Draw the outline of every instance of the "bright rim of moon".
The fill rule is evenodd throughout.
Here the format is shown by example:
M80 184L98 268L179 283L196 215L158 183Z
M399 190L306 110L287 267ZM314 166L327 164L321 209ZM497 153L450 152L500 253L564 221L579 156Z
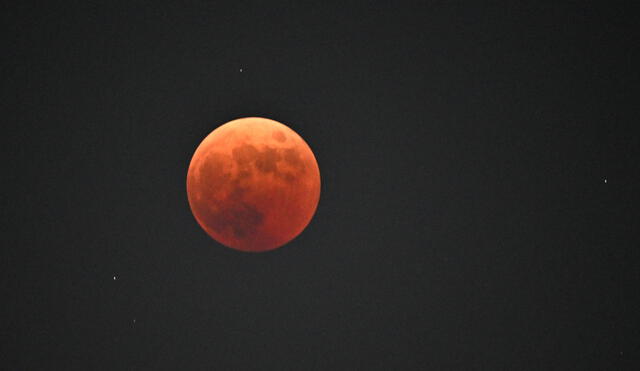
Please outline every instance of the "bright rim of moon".
M308 225L316 210L320 194L320 174L316 159L308 144L295 132L284 124L265 118L249 117L231 121L217 128L206 137L197 148L190 162L187 177L187 193L190 206L195 218L204 231L217 241L230 248L250 252L260 252L272 250L282 246L298 236Z

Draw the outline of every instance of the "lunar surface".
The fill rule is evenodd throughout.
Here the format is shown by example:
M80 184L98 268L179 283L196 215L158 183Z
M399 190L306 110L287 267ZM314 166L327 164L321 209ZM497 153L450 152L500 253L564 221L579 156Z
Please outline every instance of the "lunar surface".
M231 121L217 128L205 138L195 151L189 166L187 177L187 195L192 212L199 225L213 238L228 247L247 252L260 252L275 249L291 241L305 229L315 212L320 197L320 173L314 154L304 140L290 128L276 121L264 118L251 117Z

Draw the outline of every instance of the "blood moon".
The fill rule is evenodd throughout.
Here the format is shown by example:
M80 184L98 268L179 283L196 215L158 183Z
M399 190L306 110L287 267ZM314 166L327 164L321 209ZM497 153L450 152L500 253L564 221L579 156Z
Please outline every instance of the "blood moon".
M320 175L318 165L312 150L298 134L284 124L266 118L250 117L231 121L217 128L206 137L197 148L190 162L187 177L187 195L192 212L199 225L213 238L227 247L247 252L260 252L275 249L289 242L304 230L315 213L320 195Z

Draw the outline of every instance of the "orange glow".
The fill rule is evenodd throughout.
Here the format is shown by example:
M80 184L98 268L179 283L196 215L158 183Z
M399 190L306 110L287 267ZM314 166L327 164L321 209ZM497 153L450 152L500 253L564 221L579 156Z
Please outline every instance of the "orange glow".
M187 175L187 191L189 203L194 216L202 228L213 238L224 245L238 250L256 252L272 250L289 242L303 231L315 213L320 193L320 175L315 156L305 141L290 128L276 121L263 118L251 117L231 121L217 128L204 139L193 155Z

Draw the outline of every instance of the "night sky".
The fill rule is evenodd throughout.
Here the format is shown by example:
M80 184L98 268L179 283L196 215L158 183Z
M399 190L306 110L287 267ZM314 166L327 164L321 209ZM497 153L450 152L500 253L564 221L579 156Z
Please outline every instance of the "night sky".
M337 370L595 370L640 369L640 304L640 218L632 200L637 198L639 109L633 96L639 93L637 14L619 6L497 4L423 2L418 6L389 2L349 3L265 2L261 4L202 2L87 3L15 3L2 6L2 149L0 369L13 370ZM321 171L322 190L316 215L301 235L281 249L257 255L234 251L215 242L196 223L186 200L186 175L191 156L202 139L220 124L245 116L261 116L283 122L302 136L314 151Z

